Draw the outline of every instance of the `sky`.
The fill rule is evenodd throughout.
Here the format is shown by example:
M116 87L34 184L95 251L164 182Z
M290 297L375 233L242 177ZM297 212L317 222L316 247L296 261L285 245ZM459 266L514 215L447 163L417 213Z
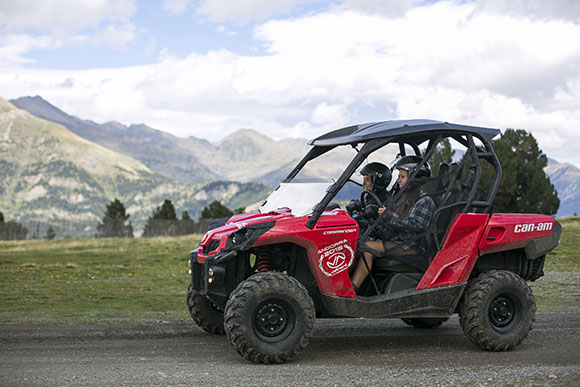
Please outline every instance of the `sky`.
M580 166L580 0L450 0L235 0L21 0L0 2L0 97L7 99L38 95L69 114L101 123L114 120L127 125L141 123L183 137L192 136L216 141L241 128L251 128L276 139L293 138L313 138L337 128L360 123L397 119L423 118L502 129L513 128L530 130L548 157Z

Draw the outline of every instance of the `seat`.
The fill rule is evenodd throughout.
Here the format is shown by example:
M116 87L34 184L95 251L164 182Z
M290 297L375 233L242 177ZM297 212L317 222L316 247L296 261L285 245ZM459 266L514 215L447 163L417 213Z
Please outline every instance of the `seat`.
M379 256L376 257L373 263L373 269L380 271L384 271L406 273L421 273L425 272L428 266L426 257L422 254L409 254L411 255L395 256L391 255Z
M457 200L461 200L462 190L461 181L461 177L463 169L463 161L459 164L455 163L448 164L442 162L439 167L439 172L435 184L435 189L429 194L435 202L436 210L427 231L415 235L414 239L423 241L421 251L416 254L404 255L396 255L389 252L380 252L369 249L363 247L363 251L367 250L376 257L373 263L373 269L380 271L385 271L403 273L424 273L438 250L438 241L442 238L454 217L461 207L453 206L448 208L444 208L449 203L453 203ZM443 207L443 211L438 211Z

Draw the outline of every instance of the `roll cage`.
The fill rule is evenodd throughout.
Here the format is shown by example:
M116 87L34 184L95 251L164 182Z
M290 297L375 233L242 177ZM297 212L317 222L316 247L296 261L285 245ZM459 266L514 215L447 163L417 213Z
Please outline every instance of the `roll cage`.
M501 180L502 172L500 163L490 142L500 131L496 129L453 124L446 122L427 120L395 120L352 126L336 130L314 139L309 142L313 147L289 174L283 182L291 182L306 164L339 146L352 146L358 152L333 185L331 185L323 199L315 207L306 224L309 229L313 229L321 215L332 200L349 180L353 174L369 155L389 144L397 143L401 157L406 155L406 144L410 147L416 155L422 157L419 167L425 164L433 154L440 141L446 138L451 138L465 147L465 154L458 169L460 174L467 159L471 159L468 193L460 200L449 200L453 184L448 184L440 194L443 199L439 204L432 223L437 224L437 220L446 212L453 211L463 213L472 211L491 214L493 202ZM481 160L485 160L494 168L490 188L484 199L476 200L482 174ZM407 184L392 198L396 202L409 184L414 180L419 168L414 172L410 175ZM378 220L359 238L363 241L377 224ZM440 249L441 235L435 232L435 242ZM462 176L451 176L452 180L459 180ZM419 149L427 143L424 154ZM476 138L482 144L476 145Z

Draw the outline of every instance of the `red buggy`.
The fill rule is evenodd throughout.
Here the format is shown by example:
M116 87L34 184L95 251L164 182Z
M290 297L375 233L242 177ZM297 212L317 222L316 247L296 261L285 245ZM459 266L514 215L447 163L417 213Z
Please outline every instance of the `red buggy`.
M536 309L534 296L526 282L541 278L546 254L557 246L561 227L552 217L534 214L493 214L493 203L501 178L501 167L490 141L500 130L425 120L407 120L363 124L333 131L310 141L311 149L256 212L234 216L212 226L190 258L191 283L188 292L188 306L193 320L207 332L227 335L227 339L242 356L256 363L279 363L288 361L308 345L316 317L400 318L410 325L422 328L438 326L457 312L465 335L480 348L493 351L511 350L522 342L532 327ZM361 193L358 170L365 162L375 159L387 162L398 156L415 155L421 158L420 164L434 163L437 146L444 139L450 140L460 157L453 163L441 163L424 187L437 206L429 229L421 235L424 253L409 260L386 256L376 258L371 273L356 296L348 273L360 255L362 242L369 238L381 220L373 203L357 211L341 209L341 200ZM342 158L333 158L333 152L342 155L350 151L354 155L334 179L320 176L325 167ZM417 178L412 172L408 180Z

